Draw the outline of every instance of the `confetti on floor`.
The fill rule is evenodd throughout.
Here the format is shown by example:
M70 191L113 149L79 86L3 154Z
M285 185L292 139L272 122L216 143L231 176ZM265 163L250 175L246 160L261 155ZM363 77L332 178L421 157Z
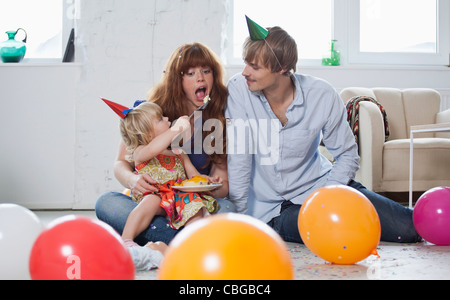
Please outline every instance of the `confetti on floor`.
M351 280L359 279L362 280L414 280L427 279L431 280L444 279L450 279L450 247L435 246L427 243L409 244L382 243L377 248L380 258L375 256L371 256L357 264L348 266L334 265L328 263L314 255L306 246L295 244L288 244L292 258L295 267L296 279L301 280L328 280L332 279Z
M424 242L416 244L388 243L381 242L377 248L380 258L372 256L354 265L346 266L336 265L330 264L314 255L305 245L291 243L287 243L295 270L295 278L298 280L335 280L450 280L450 246L437 246ZM156 280L158 275L158 270L154 270L147 272L136 272L136 280ZM39 212L40 219L43 219L43 224L47 224L64 212ZM84 212L85 216L94 216L94 212Z
M429 280L450 279L450 247L437 246L426 243L408 244L382 243L377 248L380 258L372 256L354 265L338 265L330 264L313 254L306 246L292 243L287 243L295 270L295 279L300 280ZM154 270L149 272L139 272L135 275L137 280L153 280L157 279L158 271Z

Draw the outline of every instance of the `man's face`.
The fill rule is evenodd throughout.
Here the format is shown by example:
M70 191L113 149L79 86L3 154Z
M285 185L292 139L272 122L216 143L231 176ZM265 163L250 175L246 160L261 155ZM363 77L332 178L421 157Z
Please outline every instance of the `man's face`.
M261 64L256 61L251 62L246 62L246 65L243 71L242 75L246 78L249 90L253 92L262 91L271 87L275 84L278 73L274 73L270 70Z

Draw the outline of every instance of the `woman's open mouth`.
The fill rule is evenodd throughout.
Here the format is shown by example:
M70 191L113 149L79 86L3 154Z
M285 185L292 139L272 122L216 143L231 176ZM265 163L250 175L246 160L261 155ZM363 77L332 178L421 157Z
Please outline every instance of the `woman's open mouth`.
M200 88L195 91L196 99L197 101L202 102L203 102L204 99L207 95L207 91L206 87L202 87Z

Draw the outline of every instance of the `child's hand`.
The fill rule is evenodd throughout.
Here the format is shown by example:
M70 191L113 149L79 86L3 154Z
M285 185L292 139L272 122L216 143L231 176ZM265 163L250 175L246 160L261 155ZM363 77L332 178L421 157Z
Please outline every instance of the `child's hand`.
M176 121L172 126L171 130L173 130L178 132L182 132L187 130L191 128L190 120L188 116L183 116L176 120Z
M183 149L179 148L172 148L172 152L176 155L180 155L185 153L185 151Z

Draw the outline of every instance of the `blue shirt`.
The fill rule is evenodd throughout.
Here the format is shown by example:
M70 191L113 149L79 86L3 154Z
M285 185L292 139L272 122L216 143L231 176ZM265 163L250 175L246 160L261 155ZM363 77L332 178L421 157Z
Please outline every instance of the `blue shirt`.
M281 205L286 199L296 204L302 204L315 190L328 185L342 184L346 185L354 178L359 166L359 157L356 143L347 120L345 106L337 92L327 82L311 76L293 75L291 78L296 87L296 95L286 114L288 121L284 127L272 111L267 99L262 92L251 92L248 88L245 78L240 73L231 79L228 85L229 97L225 115L227 119L228 149L229 199L236 204L238 212L251 215L267 223L280 214ZM321 136L325 145L336 160L333 166L319 151Z
M201 118L194 118L194 131L193 135L190 140L185 143L182 149L186 152L190 159L192 163L196 168L200 174L209 176L211 172L212 166L212 162L209 155L205 153L203 146L203 123Z

